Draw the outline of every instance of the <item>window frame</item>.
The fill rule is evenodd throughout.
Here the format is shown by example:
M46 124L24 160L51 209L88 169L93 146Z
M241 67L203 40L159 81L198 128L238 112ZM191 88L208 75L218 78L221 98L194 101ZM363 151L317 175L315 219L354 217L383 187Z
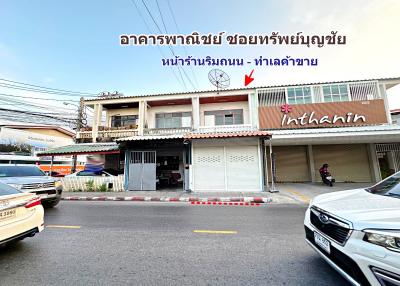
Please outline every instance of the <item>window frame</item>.
M204 111L204 116L208 116L213 115L214 117L214 126L235 125L243 125L244 123L244 114L243 109L231 109L227 110L222 110L208 111ZM227 123L227 118L232 118L232 123ZM218 121L222 118L222 124L220 124L221 121ZM240 119L235 119L238 118Z
M349 84L331 84L327 85L322 85L322 97L324 102L328 102L332 103L337 102L343 102L352 101L349 90L348 85ZM327 88L329 89L329 94L325 93ZM333 88L337 88L337 92L335 91L334 93ZM334 100L335 97L339 99L340 100ZM327 100L328 97L331 100ZM343 99L346 97L346 100Z
M132 115L112 115L110 121L110 126L113 127L117 127L115 128L122 127L126 127L132 125L137 125L138 121L138 115L134 114L130 114ZM124 123L128 121L129 121L128 117L132 117L135 119L135 123L131 124ZM120 125L118 126L115 125L115 121L118 116L120 119Z
M156 113L155 116L155 128L157 129L186 128L191 128L192 124L192 112L190 111L183 111L181 112L172 112ZM183 126L184 124L183 118L190 118L190 122L188 125L190 126ZM166 119L170 119L170 124L167 124ZM159 123L163 122L163 124Z
M314 103L314 100L311 86L300 86L296 87L288 87L286 91L287 93L287 100L288 104L292 105L301 104L309 104ZM291 96L291 92L292 90L293 94ZM309 98L309 101L305 100ZM290 100L293 99L294 101Z

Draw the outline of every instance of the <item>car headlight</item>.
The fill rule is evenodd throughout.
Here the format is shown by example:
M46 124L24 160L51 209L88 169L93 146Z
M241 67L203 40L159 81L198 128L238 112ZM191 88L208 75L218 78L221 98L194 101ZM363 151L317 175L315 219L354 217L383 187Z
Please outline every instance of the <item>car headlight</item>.
M15 184L7 184L10 186L18 190L21 190L22 186L23 185Z
M400 252L400 231L388 230L374 230L366 229L368 230L364 230L365 235L364 238L365 241L387 248L387 249L395 251Z
M58 188L62 186L62 185L61 181L55 181L55 187Z

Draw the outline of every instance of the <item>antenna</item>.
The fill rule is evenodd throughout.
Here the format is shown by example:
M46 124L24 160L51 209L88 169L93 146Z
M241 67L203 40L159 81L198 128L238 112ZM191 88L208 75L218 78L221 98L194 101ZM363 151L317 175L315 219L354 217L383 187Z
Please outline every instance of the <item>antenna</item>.
M220 93L218 92L220 89L224 89L229 87L230 83L230 79L228 75L223 71L218 69L212 69L208 74L209 81L216 87L217 87L217 93Z

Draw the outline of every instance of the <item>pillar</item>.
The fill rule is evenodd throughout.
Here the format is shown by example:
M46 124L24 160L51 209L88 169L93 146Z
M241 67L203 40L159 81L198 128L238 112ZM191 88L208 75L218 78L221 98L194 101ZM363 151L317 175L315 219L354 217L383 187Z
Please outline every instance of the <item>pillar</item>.
M100 104L95 104L94 107L94 111L92 129L92 142L95 143L98 136L98 131L100 125L101 125L103 106Z
M368 156L369 158L370 168L373 182L377 182L381 180L381 176L379 167L379 163L376 152L375 148L375 144L371 143L369 144L367 144Z
M199 97L192 97L192 116L193 120L192 125L194 130L198 130L198 129L200 125L200 108Z
M314 183L315 181L316 183L315 168L315 164L314 160L313 153L312 145L307 145L307 155L309 170L311 179L310 181Z

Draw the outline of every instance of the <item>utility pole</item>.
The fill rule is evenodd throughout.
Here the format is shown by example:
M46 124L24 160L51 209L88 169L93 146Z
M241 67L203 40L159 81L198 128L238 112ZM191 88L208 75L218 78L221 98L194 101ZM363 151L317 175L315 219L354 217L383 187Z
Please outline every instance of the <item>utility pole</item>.
M83 126L84 114L84 98L82 97L81 96L80 100L77 112L78 112L76 124L76 133L80 131L80 130ZM77 160L77 155L73 155L73 159L71 173L75 173L76 172ZM74 142L77 143L79 143L77 137L75 136Z

